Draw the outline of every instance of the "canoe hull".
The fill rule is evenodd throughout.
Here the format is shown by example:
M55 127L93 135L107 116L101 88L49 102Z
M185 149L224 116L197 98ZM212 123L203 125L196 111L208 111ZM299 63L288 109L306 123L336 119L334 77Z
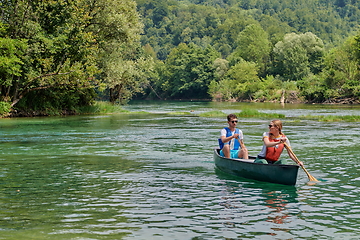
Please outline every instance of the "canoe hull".
M252 163L254 162L238 159L232 159L223 157L219 155L219 150L217 147L214 151L214 159L216 167L223 172L236 176L242 177L259 181L275 183L287 185L295 185L297 178L299 166L297 165L290 165L270 164ZM254 160L256 157L249 157L249 158Z

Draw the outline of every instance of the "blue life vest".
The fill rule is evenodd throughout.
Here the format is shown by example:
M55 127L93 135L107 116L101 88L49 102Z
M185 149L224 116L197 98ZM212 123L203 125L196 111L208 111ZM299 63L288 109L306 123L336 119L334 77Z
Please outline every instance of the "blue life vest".
M236 139L232 139L235 141L234 145L234 149L232 150L239 150L241 147L239 141ZM227 127L223 128L226 130L226 137L232 136L232 134L231 130ZM220 149L222 149L224 146L224 144L221 139L218 139ZM240 134L239 128L238 130L236 127L234 135L235 134ZM228 142L225 144L230 144L230 143L232 140Z

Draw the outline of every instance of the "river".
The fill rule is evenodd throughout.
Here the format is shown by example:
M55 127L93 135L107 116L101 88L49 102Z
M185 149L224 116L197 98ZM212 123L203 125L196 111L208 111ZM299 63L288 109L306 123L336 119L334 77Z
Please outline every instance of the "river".
M0 119L1 136L0 171L0 239L12 240L25 239L96 239L153 240L254 239L360 239L360 176L359 172L360 160L360 122L323 122L296 119L302 115L360 115L360 106L344 105L284 105L265 103L160 102L133 102L126 106L133 114L87 115L79 116ZM215 169L212 152L217 143L220 129L227 125L226 118L210 117L199 117L200 113L217 110L227 113L238 113L245 108L253 108L266 113L272 112L285 114L283 132L289 137L294 152L313 176L321 181L312 187L306 184L308 179L303 170L299 169L297 184L293 187L247 180L226 175ZM239 118L239 126L244 132L246 144L251 155L256 155L261 149L261 137L271 119L253 118Z

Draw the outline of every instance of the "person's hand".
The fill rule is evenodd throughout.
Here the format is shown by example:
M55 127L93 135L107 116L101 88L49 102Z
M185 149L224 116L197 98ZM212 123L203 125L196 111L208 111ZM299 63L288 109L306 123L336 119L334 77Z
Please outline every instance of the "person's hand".
M239 134L235 134L234 133L233 138L237 139L239 136Z
M281 137L280 139L280 143L285 143L287 139L287 137Z
M301 161L299 161L299 166L304 166L303 162Z

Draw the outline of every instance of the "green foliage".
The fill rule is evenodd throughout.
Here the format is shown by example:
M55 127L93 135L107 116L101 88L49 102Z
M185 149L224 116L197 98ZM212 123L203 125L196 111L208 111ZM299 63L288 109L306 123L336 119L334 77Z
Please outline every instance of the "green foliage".
M22 71L21 67L23 64L21 57L24 53L27 46L25 41L7 38L3 38L0 34L0 86L8 87L12 85L12 79L21 76ZM0 21L0 26L2 25Z
M153 83L157 92L161 92L161 98L188 98L189 96L182 91L193 85L188 83L190 69L178 67L184 66L189 56L178 56L176 62L166 58L173 58L174 51L169 55L170 51L180 47L183 42L187 45L193 44L203 48L210 45L221 54L221 58L214 62L215 71L214 76L208 75L208 93L214 100L223 101L237 101L241 100L264 101L278 101L293 102L305 99L310 102L322 101L334 97L347 96L358 97L360 88L357 77L346 80L346 73L339 71L335 72L327 68L329 63L324 61L325 45L329 49L353 34L354 26L358 24L349 8L358 9L358 4L351 2L345 2L333 5L326 1L309 0L289 1L262 0L246 1L216 1L208 0L200 1L190 0L181 2L177 1L146 1L138 0L138 9L144 20L145 32L141 40L144 45L148 44L159 59L165 61L166 69L160 69L159 81ZM255 63L257 69L252 71L250 65L243 62ZM329 82L336 82L340 87L336 88L330 87ZM205 97L202 93L199 97Z
M258 85L258 90L253 94L253 98L258 102L270 101L271 102L278 102L291 103L298 102L302 100L298 86L298 83L294 81L282 81L278 78L271 75L261 79L261 81Z
M257 74L258 65L252 62L241 61L229 69L224 77L219 81L214 80L210 82L208 93L214 99L221 101L237 100L241 99L244 100L248 99L251 100L253 95L259 89L260 80Z
M0 29L0 97L14 105L26 97L19 108L39 108L57 111L58 107L73 108L73 103L77 103L78 93L87 94L86 99L94 97L92 88L105 89L110 89L111 100L126 101L145 87L153 69L151 57L145 57L139 41L143 26L136 11L136 3L132 0L93 0L55 1L51 0L37 1L21 1L13 1L1 2ZM34 91L39 99L44 99L44 103L30 101L26 96ZM71 97L62 94L62 88L71 89L67 95L75 94ZM62 98L58 105L56 101L47 100L51 96L58 100Z
M264 113L257 111L259 110L253 109L244 109L239 113L235 114L240 118L274 118L285 118L285 116L284 114L270 113Z
M273 51L274 60L273 61L273 74L278 75L284 80L299 80L307 76L311 73L315 74L319 72L321 68L321 61L324 51L324 46L322 40L315 36L313 33L308 32L304 34L298 34L292 33L285 35L284 39L276 44Z
M360 4L356 1L301 0L296 1L256 0L233 1L193 0L182 1L170 0L118 0L30 1L20 0L16 1L0 1L0 99L20 109L37 109L54 113L63 109L72 111L79 106L91 105L94 97L94 88L113 103L124 103L135 96L168 99L214 99L224 101L275 101L284 100L288 102L303 98L311 103L339 97L360 98L360 92L360 34L352 38L358 28L358 15L360 11Z
M201 113L198 115L201 117L226 117L226 114L224 112L220 111L211 111L207 112Z
M324 89L326 89L323 79L318 75L316 75L310 74L310 75L298 81L298 85L302 95L306 100L308 102L321 102L325 101L328 96L326 96Z
M232 86L232 93L231 95L233 98L245 100L247 99L251 100L254 94L259 88L260 80L258 76L258 67L256 63L244 61L240 61L240 62L231 67L227 73L227 78L230 81L225 83L230 83Z
M79 109L84 106L88 106L94 104L95 93L94 89L90 88L73 88L68 86L58 87L59 88L43 89L39 90L30 92L23 98L19 102L14 108L18 112L25 113L22 115L27 115L26 112L33 112L32 116L33 115L55 115L70 114L74 114L78 113Z
M0 116L2 116L6 115L10 112L11 106L8 102L2 102L1 100L0 105Z
M236 115L240 118L285 118L285 115L281 114L273 113L267 113L259 112L258 110L254 109L243 109L240 113L236 113ZM208 111L210 112L205 112L198 115L201 117L226 117L226 115L228 115L221 111Z
M209 0L199 1L194 0L180 1L152 1L137 0L138 10L142 17L145 25L145 33L142 37L143 45L150 44L154 49L159 59L165 60L171 49L182 43L194 43L198 45L202 42L209 42L225 59L236 48L237 39L240 33L248 26L252 24L260 24L267 34L272 45L281 40L285 34L293 32L297 33L312 32L329 45L339 44L358 29L358 14L360 10L358 1L345 1L341 4L336 4L337 1L317 0L299 0L295 1L287 0L282 1L274 0L218 1Z
M154 62L151 56L145 57L145 53L140 44L140 36L143 26L140 21L140 17L136 10L136 3L131 0L102 0L97 2L97 9L96 14L91 21L92 25L88 29L97 33L97 40L99 43L99 53L97 56L98 65L102 70L100 74L102 81L100 85L100 90L108 90L109 98L112 103L118 102L125 103L136 94L142 92L144 87L148 85L148 81L153 77L154 67Z
M311 120L329 122L337 122L341 121L352 122L360 122L360 116L356 115L350 115L340 116L328 115L324 116L324 115L320 116L310 115L304 115L296 117L297 121L304 120ZM267 113L261 112L255 109L244 109L240 112L239 113L235 113L238 117L239 118L254 118L275 119L284 119L288 118L283 114L273 113ZM210 111L208 112L200 113L199 116L202 117L208 117L225 118L226 116L225 112L219 111Z
M229 101L234 99L235 97L234 85L235 85L233 80L228 79L224 79L219 81L213 80L211 81L209 85L209 89L208 92L212 99L218 101Z
M24 97L31 92L36 90L54 88L63 86L78 87L90 87L89 81L96 72L96 68L94 58L97 48L94 42L94 35L84 30L89 23L89 19L83 7L78 7L84 2L81 0L71 2L63 2L47 0L43 1L23 1L10 1L4 6L1 18L1 22L7 26L2 32L2 45L7 44L5 48L7 52L8 59L14 59L13 64L13 68L7 66L7 75L2 70L2 74L6 80L1 82L1 97L15 105ZM15 48L17 52L11 50Z
M209 98L208 91L208 87L211 79L213 79L215 74L214 62L220 55L212 48L210 46L204 49L194 44L180 44L178 47L173 49L165 63L164 70L161 74L162 82L158 83L159 88L162 90L164 95L174 99L203 99Z
M338 122L342 121L349 122L360 122L360 116L358 115L348 115L342 116L328 115L324 116L306 115L302 115L304 116L299 116L300 119L313 120L325 122Z
M330 50L324 57L324 67L322 72L316 76L315 81L307 83L305 79L305 84L301 84L307 88L310 88L309 84L315 87L313 89L308 91L316 91L319 95L323 94L323 98L328 99L328 98L349 97L359 97L360 95L359 89L360 81L359 79L360 75L360 70L358 66L359 60L357 53L357 47L356 38L351 37L341 46ZM311 94L308 98L316 100L316 96L311 97ZM308 92L304 91L304 95ZM316 83L317 87L314 86Z
M82 114L106 114L125 113L131 113L127 110L123 109L121 105L117 104L113 104L109 102L97 101L96 102L90 105L83 106L79 108L78 112Z
M261 83L259 84L259 88L254 95L254 98L258 100L259 101L273 101L280 100L282 93L284 89L284 82L279 79L272 76L266 76L265 78L261 79Z
M250 62L254 62L257 64L260 74L264 74L266 69L266 65L267 65L270 58L270 54L271 46L270 42L268 39L268 35L259 24L251 24L246 26L244 30L239 34L237 47L232 54L234 59L234 56L244 60Z

